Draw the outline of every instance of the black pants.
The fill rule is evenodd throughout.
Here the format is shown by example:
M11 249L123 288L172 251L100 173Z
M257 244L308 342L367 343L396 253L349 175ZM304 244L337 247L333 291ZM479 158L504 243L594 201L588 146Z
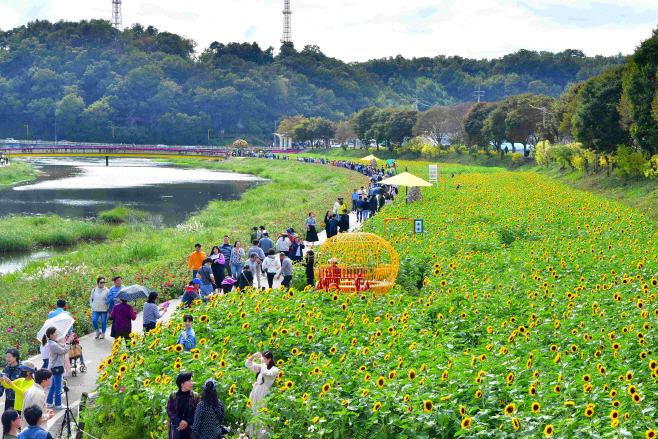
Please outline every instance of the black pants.
M273 273L267 272L267 279L269 287L270 288L274 287L273 286L274 278L276 273Z
M283 277L282 284L285 288L289 288L290 287L290 283L292 279L293 276L291 275L284 275Z
M122 337L122 340L127 342L128 341L130 340L129 333L130 335L130 331L115 331L116 335L114 338Z
M7 399L5 401L5 406L4 411L6 411L14 409L15 400L11 400Z
M151 323L143 324L144 331L146 332L150 330L152 330L156 328L156 322L149 322Z
M352 200L352 211L356 211L357 210L356 206L357 202L357 200Z

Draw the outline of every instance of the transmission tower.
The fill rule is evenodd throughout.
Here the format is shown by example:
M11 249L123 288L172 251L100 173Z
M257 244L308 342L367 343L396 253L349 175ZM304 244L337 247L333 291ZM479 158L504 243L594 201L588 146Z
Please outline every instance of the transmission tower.
M118 30L122 30L122 17L121 8L122 0L112 0L112 14L111 23L114 28Z
M480 103L481 97L483 96L485 92L480 90L480 85L478 85L478 90L473 92L473 96L477 98L477 102Z
M293 43L291 32L291 16L292 12L290 8L290 0L284 0L284 7L283 14L284 18L283 31L283 35L281 41L282 44L288 44L292 45Z

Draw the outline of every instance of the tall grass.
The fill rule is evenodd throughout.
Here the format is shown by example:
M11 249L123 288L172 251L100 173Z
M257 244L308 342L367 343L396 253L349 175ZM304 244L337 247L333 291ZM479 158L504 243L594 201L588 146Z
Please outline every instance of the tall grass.
M12 161L9 166L0 167L0 188L24 180L31 180L35 178L36 171L34 165L21 161Z

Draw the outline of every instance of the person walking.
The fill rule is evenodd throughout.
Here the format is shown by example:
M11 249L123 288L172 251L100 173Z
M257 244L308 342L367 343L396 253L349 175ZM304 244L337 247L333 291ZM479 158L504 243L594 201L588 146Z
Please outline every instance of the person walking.
M258 240L258 234L259 236L258 227L253 227L250 236L250 242L253 242L254 240Z
M188 352L195 348L197 344L195 333L192 327L193 323L193 316L189 314L185 314L183 320L185 329L181 332L176 343L182 345L185 352Z
M325 230L328 230L329 225L329 221L331 220L332 215L332 211L327 211L324 217L323 221L323 225Z
M356 212L356 203L358 199L359 194L357 190L358 189L354 189L352 195L351 193L352 205L352 212Z
M262 268L266 273L269 288L273 288L273 282L276 275L277 271L281 268L280 259L276 257L274 248L269 250L269 253L262 265Z
M234 279L238 280L238 278L241 274L245 257L245 253L240 241L236 241L232 250L231 255L231 267Z
M305 246L303 242L300 240L299 236L295 236L292 241L289 256L292 262L299 262L303 259Z
M269 254L269 250L273 248L274 246L273 242L272 241L269 236L269 234L266 230L263 234L263 236L259 241L259 246L265 255Z
M366 203L364 201L362 196L360 195L357 201L357 221L360 222L366 221L364 220L367 219Z
M108 304L108 313L111 313L115 305L117 304L116 297L119 293L124 287L122 283L122 276L115 276L112 280L114 284L110 289L107 300L106 299L106 304ZM110 336L114 338L116 334L114 322L112 322Z
M257 352L248 357L244 365L256 375L249 398L252 402L251 407L253 418L257 419L259 414L264 410L261 410L267 406L264 400L275 381L278 375L279 371L275 364L273 354L268 350L261 352ZM256 421L249 424L247 430L250 437L258 436L259 438L265 436L260 422ZM255 359L259 363L254 363Z
M160 314L165 312L165 308L163 307L158 308L156 302L159 296L157 292L151 292L146 303L144 304L143 311L143 329L145 333L156 328L157 322L158 319L162 318L162 314Z
M252 274L248 265L245 265L243 268L241 273L237 280L238 282L238 287L241 291L248 287L252 287L254 279Z
M210 257L212 261L211 267L214 278L215 279L214 284L216 290L220 289L223 281L225 277L224 273L225 271L225 260L223 255L220 251L219 246L215 245L212 248Z
M261 278L263 274L262 271L262 262L265 258L265 254L263 250L259 247L259 240L252 240L252 246L247 253L249 260L254 252L257 256L257 267L250 266L250 270L257 284L259 289L261 289Z
M191 275L192 279L197 278L197 272L202 265L205 258L206 260L206 254L201 251L201 244L196 242L195 247L195 251L189 256L188 261L188 270L191 270Z
M132 321L136 320L136 313L133 307L117 297L116 300L118 303L113 309L108 318L114 322L115 334L115 339L121 337L123 341L127 341L130 339L129 334L132 333ZM52 359L52 350L51 352L51 361Z
M10 381L18 380L21 376L21 372L20 368L21 364L20 359L20 352L14 348L10 348L6 350L6 357L7 365L3 368L2 372ZM4 411L16 408L17 410L21 410L21 407L15 407L16 396L14 390L10 389L5 390L5 387L0 387L0 397L4 393L6 394Z
M192 428L196 407L200 400L199 395L193 391L194 382L192 372L181 372L176 379L177 391L170 394L167 405L166 410L169 421L168 439L192 439Z
M339 221L336 216L335 214L332 214L326 233L327 235L327 239L337 235L338 233L338 229Z
M70 335L65 338L65 343L62 344L57 341L57 330L53 327L49 327L46 331L41 341L43 345L48 344L50 352L50 370L52 373L52 381L46 401L46 408L54 408L58 410L67 408L62 405L61 394L62 383L63 379L65 357L70 348Z
M36 371L34 375L34 384L26 390L23 396L23 408L22 412L23 422L25 423L24 413L26 408L37 405L41 409L43 413L42 417L46 422L54 416L53 412L47 408L46 401L46 394L45 389L51 387L52 381L52 372L47 369L43 368Z
M306 237L306 241L311 243L312 246L317 241L319 241L317 231L316 229L317 225L317 221L315 215L311 212L309 212L308 217L305 222L305 226L307 231Z
M342 204L341 201L341 197L337 198L335 203L334 204L333 209L333 213L335 214L339 212L340 205Z
M213 293L215 280L211 267L212 263L212 258L207 258L203 261L203 265L199 269L197 275L202 284L200 289L201 293L201 298L205 301L209 300L206 298Z
M347 233L349 230L349 215L345 209L341 213L340 217L339 222L340 233Z
M21 372L21 377L12 381L7 376L3 377L1 383L3 388L14 390L15 396L14 409L20 414L24 408L23 404L25 391L34 384L34 375L36 371L35 365L30 361L23 361L19 368Z
M232 276L231 267L231 257L233 246L229 242L229 238L227 234L223 238L223 243L220 247L220 251L223 255L225 259L225 264L226 276Z
M290 288L290 283L292 279L293 273L293 267L292 262L285 253L282 252L278 255L280 256L281 266L279 274L276 279L280 279L283 275L283 279L281 285L286 288Z
M107 319L109 306L106 302L109 295L109 290L106 286L106 281L105 277L101 276L97 278L97 286L91 291L90 300L90 308L92 312L92 323L96 332L95 339L104 338L107 325ZM99 327L99 318L101 322Z
M305 262L303 264L305 268L305 272L307 281L307 285L311 286L315 286L314 269L314 254L313 250L309 250L306 254L305 258Z
M370 197L369 204L370 212L370 216L374 216L377 210L378 203L375 195L373 195Z
M289 236L287 231L284 231L279 237L276 242L276 244L275 248L277 252L283 252L287 256L289 255L291 240Z
M195 439L216 439L224 437L228 430L223 427L224 419L224 406L221 400L219 400L217 393L217 384L215 380L211 378L204 383L201 399L195 410L194 419L192 430Z

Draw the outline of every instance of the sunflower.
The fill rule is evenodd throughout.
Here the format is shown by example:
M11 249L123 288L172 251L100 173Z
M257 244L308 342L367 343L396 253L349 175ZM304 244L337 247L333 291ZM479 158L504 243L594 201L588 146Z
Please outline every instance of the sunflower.
M517 418L512 418L512 424L514 429L517 430L520 428L520 424Z
M548 437L552 436L554 432L554 428L553 428L552 424L550 424L546 426L544 430L544 435Z
M121 365L119 369L119 372L122 374L126 372L128 368L126 365Z
M477 398L481 398L482 396L482 392L481 390L477 390L475 393L475 397Z
M334 354L337 350L336 346L332 346L329 351L332 354Z
M541 405L537 402L533 402L531 406L532 411L535 413L539 412L541 408Z
M175 344L174 350L179 353L183 351L183 349L184 349L182 345L178 344L176 346Z
M587 407L585 411L585 416L589 418L590 418L594 415L594 411L592 407Z
M615 410L612 410L609 415L609 416L611 420L615 420L619 418L620 414L619 411Z
M630 371L627 372L625 377L627 381L632 381L634 376L632 372Z
M516 409L514 402L509 404L504 408L505 414L510 415L515 413Z
M470 418L468 417L467 417L463 419L461 423L461 428L463 429L467 429L470 427L472 422Z
M325 383L322 388L323 393L326 393L330 391L331 387L332 386L328 383Z
M313 418L312 421L312 422L317 423L319 421L319 417L317 416Z
M346 406L348 403L348 401L347 400L343 400L341 403L342 406Z
M466 415L466 409L462 404L459 409L460 414L462 417Z
M382 376L380 376L377 380L377 384L379 388L382 388L385 384L385 378Z
M396 371L394 370L393 370L389 372L388 377L389 380L393 380L394 379L396 375Z
M207 315L202 315L201 317L200 315L199 321L203 323L207 322L209 320Z
M366 382L370 380L371 376L370 373L366 373L364 377L364 381L366 381Z
M149 386L150 382L150 380L149 379L145 379L143 383L144 386L147 387Z
M362 397L366 397L369 393L369 389L364 389L362 392Z
M379 411L380 407L381 409L382 404L380 402L376 402L373 407L373 411Z
M561 391L561 387L559 385L555 385L557 386L554 386L554 390L556 393L560 393Z
M433 403L432 401L428 399L429 400L424 401L423 406L425 411L427 412L431 412L433 409Z
M645 434L645 438L649 439L653 439L656 438L656 431L652 429L653 430L647 430Z
M641 402L641 398L639 394L640 393L634 393L632 397L632 398L635 403L639 403Z
M408 379L411 381L415 379L417 375L416 376L416 371L414 369L410 369L408 373Z
M114 383L113 388L114 390L118 390L119 386L118 383Z

